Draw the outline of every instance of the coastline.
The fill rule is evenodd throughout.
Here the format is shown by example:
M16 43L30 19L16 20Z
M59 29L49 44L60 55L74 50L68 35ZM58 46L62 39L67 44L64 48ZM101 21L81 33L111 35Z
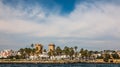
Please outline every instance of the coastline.
M77 61L57 61L59 60L55 61L57 60L53 60L51 61L0 61L0 64L71 64L78 63L91 64L120 64L120 63L116 62L118 63L114 62L91 62L83 61L85 62Z

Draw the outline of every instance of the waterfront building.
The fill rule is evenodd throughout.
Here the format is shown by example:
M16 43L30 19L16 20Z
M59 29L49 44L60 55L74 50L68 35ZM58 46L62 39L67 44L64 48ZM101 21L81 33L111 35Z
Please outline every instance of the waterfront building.
M120 58L120 50L118 50L117 53L119 56Z
M20 56L21 56L21 54L18 50L17 55Z
M69 59L71 57L68 55L58 55L60 56L56 55L58 56L50 56L50 59L53 60L58 60L65 59Z
M92 54L92 56L94 56L96 58L101 56L103 56L99 53L95 54Z
M2 50L4 51L0 51L0 58L6 58L10 56L16 56L17 54L17 52L12 50Z
M29 56L30 61L31 60L35 60L39 58L35 55L33 55Z
M52 51L50 50L54 51L55 49L55 45L52 43L50 43L49 46L48 50L49 49L48 51Z
M48 52L43 52L43 53L39 55L40 59L49 59L49 57L47 53Z
M38 53L42 54L43 49L43 45L41 44L35 44L36 53Z

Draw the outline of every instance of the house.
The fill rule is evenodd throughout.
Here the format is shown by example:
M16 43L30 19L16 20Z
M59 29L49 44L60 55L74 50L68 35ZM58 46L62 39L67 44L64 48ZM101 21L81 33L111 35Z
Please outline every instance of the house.
M48 59L49 57L47 53L48 52L43 52L43 53L39 55L40 59Z
M0 51L0 58L6 58L10 56L16 56L17 55L17 51L15 51L7 49L7 50Z

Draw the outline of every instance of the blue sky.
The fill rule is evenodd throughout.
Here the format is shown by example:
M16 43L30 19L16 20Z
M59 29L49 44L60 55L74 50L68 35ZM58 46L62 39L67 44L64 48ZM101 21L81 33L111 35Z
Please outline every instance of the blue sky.
M55 43L57 47L58 46L62 47L67 46L71 47L78 46L79 50L81 48L85 48L91 50L96 50L113 49L118 50L120 46L120 19L120 1L118 0L0 0L0 50L7 49L16 49L14 50L24 47L29 47L33 43L39 43L43 44L45 49L47 49L49 43Z

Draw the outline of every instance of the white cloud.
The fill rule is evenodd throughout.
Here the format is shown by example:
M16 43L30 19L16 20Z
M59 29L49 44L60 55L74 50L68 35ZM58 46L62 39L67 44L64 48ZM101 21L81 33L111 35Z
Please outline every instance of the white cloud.
M28 8L31 9L30 13L25 12L25 11L18 8L15 9L6 5L2 4L1 3L0 14L2 14L0 17L1 17L0 24L0 29L1 31L5 31L9 33L28 33L29 35L33 35L33 34L37 36L46 36L63 37L85 37L102 36L109 35L119 37L120 27L119 28L120 14L120 6L113 4L106 4L104 5L100 3L93 4L86 3L82 4L77 4L75 9L67 16L60 16L59 14L55 14L53 13L48 16L46 16L46 13L48 12L43 11L41 7L35 6L35 8ZM26 9L28 9L27 7ZM37 19L37 23L36 21ZM29 19L26 19L27 18Z
M20 5L19 4L18 8L14 8L4 4L1 1L0 3L0 32L4 33L19 34L24 34L28 36L46 37L73 37L90 38L97 38L101 37L110 36L116 38L120 38L120 18L120 5L116 4L108 3L104 3L104 4L96 2L92 4L90 3L77 4L74 10L69 14L65 16L61 15L60 15L58 10L55 12L54 10L46 11L41 7L37 5L33 7L26 7L26 8L24 11ZM92 44L101 43L101 42L100 42L92 41L92 43L90 42ZM103 41L102 40L102 43L107 44ZM116 42L111 43L110 41L109 43L113 44ZM65 42L66 41L60 40L63 42ZM117 42L117 44L118 46L119 42Z

